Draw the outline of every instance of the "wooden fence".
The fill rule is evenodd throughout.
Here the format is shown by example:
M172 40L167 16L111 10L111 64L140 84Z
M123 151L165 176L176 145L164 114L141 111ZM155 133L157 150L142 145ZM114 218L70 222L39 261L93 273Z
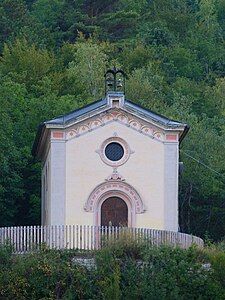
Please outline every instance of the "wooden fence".
M50 225L48 226L32 226L10 227L6 227L0 228L0 244L10 243L14 253L25 253L41 249L41 247L46 246L52 249L68 249L91 250L95 250L101 248L104 243L108 241L114 241L121 237L124 241L133 240L138 243L145 241L149 245L159 245L164 244L178 246L183 248L187 248L194 244L200 247L203 247L204 241L197 237L183 233L152 229L118 227L102 227L78 225Z

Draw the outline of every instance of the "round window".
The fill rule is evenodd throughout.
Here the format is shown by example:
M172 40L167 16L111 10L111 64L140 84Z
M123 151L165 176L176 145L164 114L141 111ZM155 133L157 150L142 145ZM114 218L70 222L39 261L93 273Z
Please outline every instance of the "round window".
M110 166L115 167L119 166L125 163L129 158L131 152L129 147L126 141L121 138L117 137L111 137L107 139L101 144L101 145L99 150L97 150L103 162Z
M122 145L116 142L112 142L108 144L105 149L105 154L108 159L112 161L119 161L124 155L124 148L121 146Z

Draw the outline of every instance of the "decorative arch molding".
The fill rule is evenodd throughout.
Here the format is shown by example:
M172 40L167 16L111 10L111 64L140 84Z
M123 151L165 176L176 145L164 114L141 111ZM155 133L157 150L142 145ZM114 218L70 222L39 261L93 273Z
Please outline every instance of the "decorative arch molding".
M94 221L95 225L101 225L100 223L101 211L101 207L104 201L110 197L118 197L122 199L126 204L128 208L128 227L135 227L135 215L142 213L145 211L143 203L141 198L136 190L130 185L124 182L110 181L112 182L106 182L99 185L92 191L85 204L84 209L85 211L94 213Z
M68 128L66 132L66 140L68 141L74 138L77 138L91 131L95 130L112 122L115 121L136 131L161 143L165 142L169 142L173 143L177 142L178 138L178 132L172 134L176 136L176 138L167 138L165 130L159 128L155 125L151 124L148 122L123 111L114 110L110 111L104 112L99 116L94 117L90 120L85 120L73 126Z

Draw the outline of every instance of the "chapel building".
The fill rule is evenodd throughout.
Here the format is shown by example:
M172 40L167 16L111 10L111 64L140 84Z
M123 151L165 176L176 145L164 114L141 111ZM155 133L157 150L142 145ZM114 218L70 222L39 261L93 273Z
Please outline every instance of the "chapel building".
M178 231L178 180L179 158L179 145L189 129L188 125L167 118L144 108L126 99L123 92L107 92L104 98L72 112L40 124L37 133L32 152L37 159L41 160L42 166L42 225L70 225L77 224L81 225L114 226L123 226Z

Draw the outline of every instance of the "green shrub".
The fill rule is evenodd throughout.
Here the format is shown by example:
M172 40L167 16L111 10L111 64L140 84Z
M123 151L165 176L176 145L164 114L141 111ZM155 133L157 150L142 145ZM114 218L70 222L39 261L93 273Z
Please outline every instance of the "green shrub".
M10 243L6 243L5 245L0 245L0 269L5 267L11 262L12 254L12 247Z
M199 260L199 250L192 248L185 250L179 248L175 248L162 246L157 248L153 247L146 251L145 258L142 264L137 264L137 261L131 260L126 264L123 265L122 276L122 283L123 299L129 294L129 299L160 299L158 300L169 299L224 299L225 294L219 283L215 279L212 272L204 267L203 261Z
M118 237L116 239L113 235L111 238L106 237L104 241L104 236L103 239L103 248L109 249L113 256L117 257L118 258L124 258L131 257L135 259L141 259L146 248L148 248L149 244L150 244L148 240L146 240L142 237L138 237L137 235L133 235L127 228L121 228L121 230Z
M43 251L35 253L15 256L8 268L1 272L0 273L0 299L6 300L11 299L27 299L31 300L42 299L48 300L55 299L89 299L89 296L94 293L92 287L91 281L90 279L92 275L84 268L79 268L72 263L72 258L77 255L77 251L61 251L45 249ZM64 298L65 295L69 295L72 290L73 298L68 297Z
M225 299L225 252L218 247L212 246L205 249L199 249L192 247L186 250L178 248L164 246L147 248L144 243L139 249L131 240L128 244L125 238L124 243L120 240L94 253L82 253L75 251L50 250L46 248L39 252L23 255L12 256L9 249L1 248L2 255L0 273L0 300L56 300L96 299L101 300L158 300L172 300L201 299L220 300ZM96 268L89 269L74 262L74 256L91 257L95 256Z
M211 269L213 273L213 275L216 281L218 281L225 290L225 245L224 240L216 245L211 245L207 248L206 248L205 252L207 256L207 259L211 266Z
M117 300L121 299L120 280L120 266L118 261L113 255L111 251L111 249L107 248L102 250L101 250L97 253L96 257L97 271L97 284L99 288L102 299L109 300Z

